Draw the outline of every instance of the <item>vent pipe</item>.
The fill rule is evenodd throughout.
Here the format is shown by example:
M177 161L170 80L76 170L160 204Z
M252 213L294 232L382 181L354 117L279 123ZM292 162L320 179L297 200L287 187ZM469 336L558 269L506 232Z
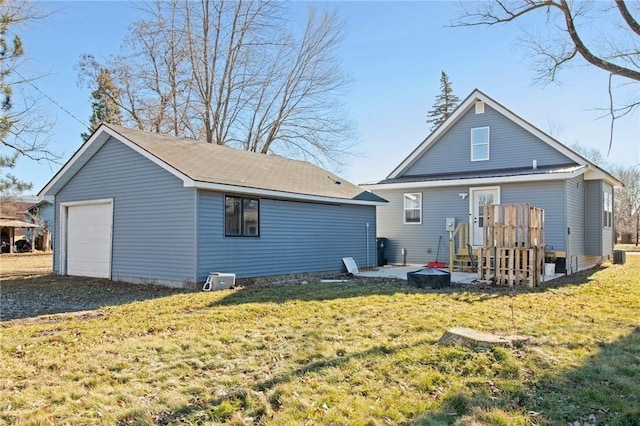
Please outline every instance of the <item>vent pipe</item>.
M532 165L532 167L534 170L537 169L537 160L534 159Z

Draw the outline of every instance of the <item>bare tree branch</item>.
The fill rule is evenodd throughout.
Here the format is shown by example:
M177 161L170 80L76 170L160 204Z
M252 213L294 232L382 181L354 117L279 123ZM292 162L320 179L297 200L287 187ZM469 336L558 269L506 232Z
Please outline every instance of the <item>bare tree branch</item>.
M345 113L340 99L350 81L342 72L335 52L344 35L344 26L334 11L320 13L310 8L306 26L300 35L287 30L286 3L250 0L227 1L207 1L155 0L142 8L147 14L146 19L134 23L123 53L100 65L89 54L81 60L80 71L84 80L101 69L108 69L118 87L119 97L116 101L123 111L126 124L152 131L196 138L209 143L222 144L257 152L292 156L320 163L339 165L349 158L354 126Z

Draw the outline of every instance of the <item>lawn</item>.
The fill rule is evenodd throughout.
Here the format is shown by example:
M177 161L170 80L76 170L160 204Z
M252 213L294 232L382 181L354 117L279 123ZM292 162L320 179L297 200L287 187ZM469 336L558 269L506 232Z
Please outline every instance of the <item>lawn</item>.
M420 290L396 281L355 280L348 283L323 283L213 292L150 293L148 299L139 291L134 300L116 299L89 311L29 317L0 322L0 423L9 424L327 424L371 425L404 424L428 425L449 424L581 424L640 425L640 256L628 255L626 265L609 265L536 290L472 289ZM436 343L447 327L463 326L491 332L532 336L531 344L521 348L487 348L442 347ZM4 279L2 289L37 288L41 295L45 284L58 285L67 278L43 275ZM97 287L120 286L109 281L91 280L87 285ZM83 280L70 281L82 292Z

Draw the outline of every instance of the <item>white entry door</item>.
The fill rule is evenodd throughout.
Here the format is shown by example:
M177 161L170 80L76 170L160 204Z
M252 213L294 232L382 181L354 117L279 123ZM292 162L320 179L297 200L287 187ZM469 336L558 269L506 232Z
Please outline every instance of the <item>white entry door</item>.
M484 209L485 204L500 204L500 198L499 187L488 187L486 188L474 188L470 189L471 194L470 201L470 215L471 221L470 225L471 229L471 244L476 247L484 245L484 226L485 224Z

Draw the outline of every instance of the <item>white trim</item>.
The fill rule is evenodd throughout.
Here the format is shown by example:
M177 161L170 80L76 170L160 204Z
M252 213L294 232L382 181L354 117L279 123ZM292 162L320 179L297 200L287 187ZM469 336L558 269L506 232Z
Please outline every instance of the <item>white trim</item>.
M488 105L495 110L526 130L539 139L580 165L587 165L606 174L608 180L615 179L612 175L601 169L596 165L547 134L537 128L495 101L477 89L475 89L444 122L430 135L404 160L388 175L389 180L400 176L410 167L445 133L468 111L474 106L476 101L481 101ZM615 180L615 185L621 185L621 182Z
M196 181L179 171L160 159L105 125L101 125L92 136L72 157L37 195L47 197L47 192L51 191L58 183L62 181L62 177L72 168L75 163L90 160L90 154L84 159L84 154L91 149L95 152L112 137L167 171L181 180L184 187L191 187L199 189L234 192L241 194L254 194L258 196L281 198L294 200L361 205L385 205L387 202L377 201L356 200L340 198L293 193L283 191L252 188L228 184L224 184ZM73 176L69 176L65 179L69 180Z
M437 187L463 186L476 185L486 185L510 183L561 180L573 178L579 176L587 171L587 167L582 167L572 172L538 174L532 175L509 176L462 179L440 180L378 184L372 184L362 185L363 188L375 190L396 189L430 188Z
M104 199L100 199L66 202L61 202L59 206L60 221L59 236L59 269L58 273L61 275L67 275L67 237L68 215L68 208L75 206L97 205L104 204L110 204L111 210L110 214L111 220L109 238L109 244L112 249L113 241L113 222L114 200L113 198L108 198ZM112 250L109 251L109 277L111 277L112 269Z
M470 128L470 161L473 162L482 161L486 161L490 160L490 126L481 126L483 127ZM474 146L482 146L486 144L484 143L478 144L474 144L473 136L474 130L480 130L483 129L487 129L487 139L486 143L487 149L487 154L486 158L474 158Z
M474 240L474 234L475 230L473 225L474 201L474 192L487 191L496 191L496 199L494 200L494 204L500 204L501 190L501 186L487 186L485 187L470 187L469 190L469 238L470 242L474 248L478 248L484 244L484 241L480 244L476 244Z
M263 189L224 184L194 181L192 185L184 185L191 186L198 189L226 192L245 195L253 195L259 197L285 199L299 201L309 201L325 203L340 204L369 205L386 205L388 202L359 200L320 196L294 193L282 191Z
M412 192L408 193L403 193L403 224L408 225L418 225L422 224L423 206L423 196L422 192ZM405 204L407 195L419 195L419 222L407 222L407 215L406 217L407 208ZM410 210L415 210L414 208Z
M193 181L185 175L150 153L137 145L131 142L124 136L118 133L105 125L101 125L87 141L78 149L67 163L62 168L45 186L38 194L38 196L47 196L47 193L55 187L58 182L65 183L73 176L65 176L74 165L83 161L86 162L93 156L88 153L95 153L112 137L151 161L165 170L182 180L185 186L190 186L189 184ZM64 176L66 181L62 181Z

